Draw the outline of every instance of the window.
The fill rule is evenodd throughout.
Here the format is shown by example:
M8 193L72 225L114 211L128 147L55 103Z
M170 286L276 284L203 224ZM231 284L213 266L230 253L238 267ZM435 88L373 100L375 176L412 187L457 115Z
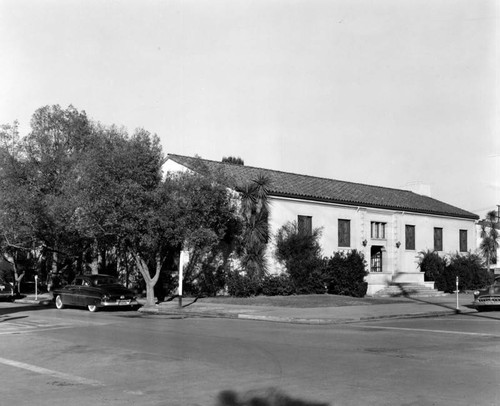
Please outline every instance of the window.
M309 236L312 235L312 217L310 216L303 216L299 215L298 218L298 229L299 235L305 235Z
M371 222L371 238L376 239L385 239L386 237L386 223L376 222Z
M443 249L443 229L441 228L434 228L434 250L437 251L442 251Z
M460 252L466 252L468 251L467 242L467 230L459 230L459 246Z
M407 224L406 226L405 224L405 249L410 250L414 250L415 248L415 226L412 226Z
M350 220L346 220L340 219L338 221L338 246L341 247L350 247Z

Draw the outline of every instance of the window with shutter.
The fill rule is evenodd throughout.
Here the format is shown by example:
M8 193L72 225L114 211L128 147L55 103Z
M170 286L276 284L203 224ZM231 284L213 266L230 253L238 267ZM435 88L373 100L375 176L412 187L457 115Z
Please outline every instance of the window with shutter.
M338 222L338 246L341 247L350 247L350 220L339 219Z
M437 251L442 251L443 249L443 229L441 228L434 228L434 250Z
M467 252L468 249L467 244L467 230L459 230L459 246L460 252Z
M312 217L310 216L303 216L299 215L298 218L298 229L299 235L308 235L308 236L312 235Z
M413 225L405 225L405 249L408 250L415 250L415 226Z

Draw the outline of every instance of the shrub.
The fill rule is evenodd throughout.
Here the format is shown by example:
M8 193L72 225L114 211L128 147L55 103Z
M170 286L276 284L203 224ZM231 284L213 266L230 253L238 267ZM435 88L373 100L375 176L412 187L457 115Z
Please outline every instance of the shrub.
M228 275L226 282L229 295L237 297L246 297L255 296L261 293L262 289L261 282L256 278L251 277L247 275L242 274L238 271L234 271Z
M326 261L324 273L328 293L333 294L357 297L363 297L366 293L368 285L364 280L365 276L367 275L366 266L364 255L356 250L347 253L343 252L338 252L328 259Z
M428 250L420 253L420 257L419 266L425 274L425 280L430 281L434 281L436 289L449 293L456 291L456 278L458 275L459 281L459 290L463 291L481 288L492 282L492 277L484 266L482 260L478 255L470 253L464 254L457 253L451 256L448 265L444 258L440 257L437 252Z
M428 250L426 251L421 251L419 254L419 263L418 265L424 274L424 281L433 281L435 282L444 275L446 265L446 261L435 251Z
M482 288L493 282L491 275L483 265L482 259L478 255L470 253L464 254L466 255L457 253L451 256L450 263L447 267L443 276L440 280L440 284L442 285L442 290L448 292L453 292L456 288L456 278L458 275L459 281L459 291L472 290Z
M325 287L322 269L323 267L323 261L321 257L321 248L318 240L321 233L320 229L313 230L311 234L300 233L297 222L289 222L280 228L276 235L276 248L275 255L279 262L285 265L286 271L295 287L295 291L300 294L321 293L325 293Z
M184 291L197 296L216 296L220 291L224 289L226 281L226 276L224 268L210 263L206 263L201 265L199 272L196 275L195 279L191 278L184 281Z
M296 293L296 289L294 284L291 279L287 274L282 274L278 275L269 275L265 277L262 282L262 294L269 296L287 296Z

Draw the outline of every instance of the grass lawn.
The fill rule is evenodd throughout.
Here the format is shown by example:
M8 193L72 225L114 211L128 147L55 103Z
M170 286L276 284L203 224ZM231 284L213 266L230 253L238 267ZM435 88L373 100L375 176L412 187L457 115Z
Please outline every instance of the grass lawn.
M316 295L304 295L282 296L259 296L246 298L228 297L223 296L215 297L200 298L197 303L212 303L259 306L275 306L303 308L353 306L362 305L371 305L407 302L407 299L401 298L355 298L347 296L332 295L326 294L320 294Z

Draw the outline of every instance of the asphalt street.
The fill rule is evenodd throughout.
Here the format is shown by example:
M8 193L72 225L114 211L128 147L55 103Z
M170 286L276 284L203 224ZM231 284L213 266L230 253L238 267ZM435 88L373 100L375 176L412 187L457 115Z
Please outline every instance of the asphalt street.
M214 405L218 394L224 390L245 391L273 387L295 398L327 402L332 405L500 405L498 386L500 375L500 312L449 315L445 317L367 322L342 325L304 325L231 319L181 318L142 314L132 311L103 311L94 314L80 309L57 310L51 307L0 303L0 403L20 405Z

